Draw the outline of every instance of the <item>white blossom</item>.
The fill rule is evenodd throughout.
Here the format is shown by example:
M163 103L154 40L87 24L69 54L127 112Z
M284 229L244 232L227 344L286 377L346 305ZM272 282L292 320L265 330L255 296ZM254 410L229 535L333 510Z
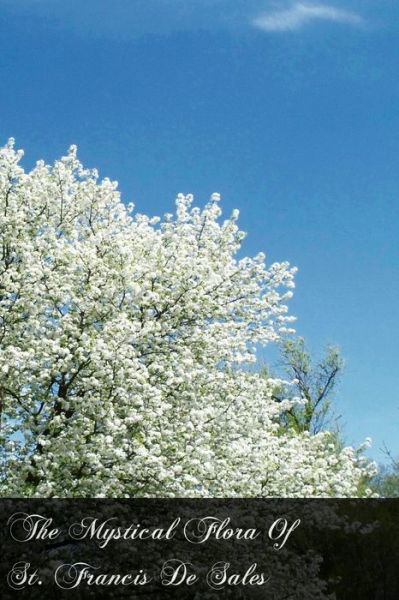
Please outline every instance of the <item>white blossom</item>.
M244 235L237 227L238 211L222 223L218 193L201 209L192 206L193 197L178 195L175 216L169 214L162 220L135 213L122 203L115 183L107 179L99 180L97 171L84 169L76 155L75 146L51 167L40 160L28 174L18 165L23 153L14 151L13 140L0 150L0 397L2 409L1 496L101 497L115 496L354 496L371 467L351 448L337 449L328 433L314 435L279 432L278 416L287 406L272 399L275 380L262 378L244 367L254 361L257 346L276 341L293 323L285 304L294 286L295 269L285 262L264 266L265 254L250 259L236 257Z

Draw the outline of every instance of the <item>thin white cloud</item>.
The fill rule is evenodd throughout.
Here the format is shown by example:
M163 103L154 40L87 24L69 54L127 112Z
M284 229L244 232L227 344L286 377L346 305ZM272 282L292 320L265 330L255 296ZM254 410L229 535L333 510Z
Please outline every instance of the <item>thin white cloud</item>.
M348 0L111 0L68 0L18 0L0 0L0 6L10 14L27 16L32 19L32 26L43 23L48 28L59 28L73 31L81 35L122 41L133 40L148 35L168 35L176 32L229 30L238 31L250 25L266 31L278 31L296 30L315 20L333 21L355 25L364 23L363 19L356 13L329 5L323 2L343 2ZM356 4L365 2L366 4L376 0L351 0ZM259 17L254 19L250 15Z
M262 14L253 20L252 24L261 30L273 32L294 31L300 29L312 21L327 21L357 26L363 23L362 17L356 13L337 8L330 5L317 4L313 4L297 2L287 9L279 10Z

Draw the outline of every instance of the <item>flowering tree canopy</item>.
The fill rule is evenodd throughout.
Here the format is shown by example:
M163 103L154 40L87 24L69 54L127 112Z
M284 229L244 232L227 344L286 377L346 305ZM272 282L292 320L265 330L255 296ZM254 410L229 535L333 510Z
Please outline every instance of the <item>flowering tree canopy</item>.
M85 170L77 159L75 146L51 167L40 160L29 174L18 165L23 153L14 150L12 139L0 152L0 333L1 495L18 496L357 496L370 467L353 448L338 448L328 433L280 432L279 416L287 404L272 399L277 380L260 376L244 367L255 358L257 345L276 341L290 326L285 301L292 295L294 269L284 262L265 267L263 253L253 258L236 258L244 234L237 228L237 210L228 220L220 221L219 197L215 194L202 210L191 206L193 197L178 195L175 215L166 214L162 220L135 213L121 202L115 183L107 179L99 181L96 170Z

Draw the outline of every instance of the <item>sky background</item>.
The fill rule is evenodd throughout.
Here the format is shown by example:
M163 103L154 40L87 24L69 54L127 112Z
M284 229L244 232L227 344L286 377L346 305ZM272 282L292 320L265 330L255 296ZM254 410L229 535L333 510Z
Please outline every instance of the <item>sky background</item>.
M263 0L62 0L0 0L0 145L11 135L26 152L24 164L29 169L38 158L52 163L74 143L85 166L99 168L100 174L118 180L124 202L134 201L138 211L156 215L172 211L177 192L194 193L197 205L206 202L212 192L220 192L225 213L239 207L241 228L249 233L243 247L245 255L265 251L269 262L286 259L298 267L297 285L290 309L297 317L296 329L316 356L328 342L340 345L346 364L335 407L348 443L358 444L368 435L374 440L369 456L384 462L383 445L399 456L399 268L398 224L399 220L399 4L386 0L287 2ZM273 354L265 350L261 358L274 361Z

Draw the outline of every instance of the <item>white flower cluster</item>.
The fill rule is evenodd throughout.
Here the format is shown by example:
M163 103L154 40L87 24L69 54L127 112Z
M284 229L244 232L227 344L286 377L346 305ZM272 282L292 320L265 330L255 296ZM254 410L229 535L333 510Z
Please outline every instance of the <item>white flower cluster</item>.
M107 179L99 181L96 171L84 169L76 157L76 147L51 167L40 161L28 174L18 165L22 153L14 151L12 139L0 152L0 313L1 495L53 497L142 496L355 496L369 468L350 447L339 451L329 443L329 435L279 434L278 417L283 407L271 399L276 384L241 367L254 359L256 345L276 340L291 322L285 302L292 294L294 271L286 262L265 267L263 254L239 260L235 257L244 236L237 226L238 211L221 223L218 194L201 210L192 206L192 196L178 195L176 215L165 215L163 221L135 213L121 202L115 183Z

